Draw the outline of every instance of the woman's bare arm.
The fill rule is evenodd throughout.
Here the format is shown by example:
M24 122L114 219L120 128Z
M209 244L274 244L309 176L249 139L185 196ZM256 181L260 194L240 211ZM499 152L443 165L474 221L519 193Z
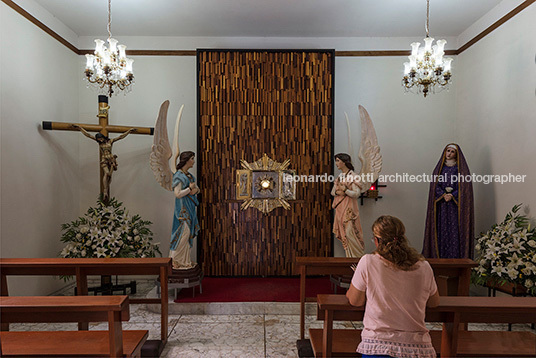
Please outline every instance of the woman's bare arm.
M366 300L366 293L367 292L358 290L356 287L351 284L349 289L346 294L346 296L348 299L351 305L356 306L362 306L365 304Z

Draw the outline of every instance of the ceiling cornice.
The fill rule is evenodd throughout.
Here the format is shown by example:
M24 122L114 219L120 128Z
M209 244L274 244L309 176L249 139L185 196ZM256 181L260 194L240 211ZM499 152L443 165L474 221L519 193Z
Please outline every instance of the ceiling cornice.
M518 6L498 20L486 29L472 39L462 46L457 50L457 54L461 53L495 30L512 18L530 5L534 3L536 0L526 0Z
M22 16L38 27L58 41L65 46L77 54L81 51L69 42L40 21L21 7L11 0L2 0L5 4L13 9Z
M444 51L448 55L458 55L469 48L512 18L526 8L535 2L536 0L526 0L518 6L495 22L483 31L456 50L450 50ZM1 0L7 5L13 9L22 16L37 26L72 51L78 55L92 54L94 50L79 49L55 32L14 2L13 0ZM355 57L400 56L406 56L410 54L410 50L384 50L368 51L335 51L335 55L341 57ZM127 50L127 55L132 56L196 56L196 50Z

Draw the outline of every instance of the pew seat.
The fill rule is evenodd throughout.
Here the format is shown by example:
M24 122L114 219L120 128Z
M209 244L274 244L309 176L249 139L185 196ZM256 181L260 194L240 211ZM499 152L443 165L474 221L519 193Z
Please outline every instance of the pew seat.
M360 357L361 355L356 352L357 347L361 340L361 330L353 329L333 329L332 332L333 336L331 357ZM309 335L315 358L323 357L322 342L323 329L309 329Z
M23 332L0 332L0 339L2 352L1 357L12 357L110 357L109 331L25 331ZM123 357L140 357L141 347L146 340L148 335L147 330L125 330L122 335L123 349Z
M534 333L527 331L514 332L510 331L459 331L458 344L456 355L460 357L536 357L536 336Z
M129 296L38 296L8 297L2 296L0 300L0 320L7 328L10 323L67 322L75 322L87 324L91 322L108 322L108 331L21 331L17 332L4 331L0 332L0 356L5 357L140 357L142 347L148 336L148 330L123 331L121 321L129 321Z

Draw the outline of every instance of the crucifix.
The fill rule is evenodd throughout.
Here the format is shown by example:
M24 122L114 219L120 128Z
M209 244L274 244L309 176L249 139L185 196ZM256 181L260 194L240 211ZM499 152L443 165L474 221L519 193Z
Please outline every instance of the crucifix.
M130 134L139 134L154 135L154 127L142 127L120 126L110 125L108 122L108 97L104 95L99 95L99 109L98 113L99 125L89 124L66 123L58 122L42 122L42 126L44 130L60 130L79 131L87 137L97 142L99 146L100 180L100 188L101 198L104 203L108 204L110 197L110 187L113 171L117 170L117 156L112 153L112 144L124 138ZM112 139L108 137L108 133L120 133L122 134ZM98 132L95 136L88 132Z

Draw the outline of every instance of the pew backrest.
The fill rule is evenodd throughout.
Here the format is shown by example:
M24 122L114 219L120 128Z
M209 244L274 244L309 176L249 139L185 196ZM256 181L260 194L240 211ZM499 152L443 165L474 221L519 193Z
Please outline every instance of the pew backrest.
M110 314L119 314L119 321L129 321L129 300L128 296L0 296L0 317L1 323L26 323L49 322L106 322L110 320Z

